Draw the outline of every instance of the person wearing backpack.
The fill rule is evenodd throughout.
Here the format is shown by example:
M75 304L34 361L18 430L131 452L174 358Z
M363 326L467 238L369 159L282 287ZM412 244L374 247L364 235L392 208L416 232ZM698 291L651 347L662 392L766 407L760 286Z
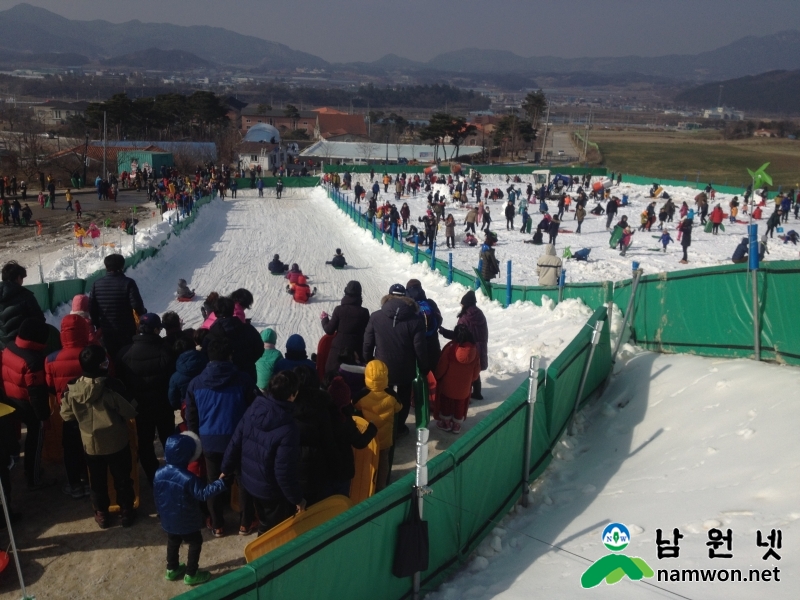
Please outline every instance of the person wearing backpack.
M441 352L438 330L441 326L443 321L439 308L435 301L427 297L420 281L416 279L410 279L406 285L406 295L417 303L420 308L420 315L423 320L425 327L425 341L427 349L428 361L428 365L433 369L438 363Z

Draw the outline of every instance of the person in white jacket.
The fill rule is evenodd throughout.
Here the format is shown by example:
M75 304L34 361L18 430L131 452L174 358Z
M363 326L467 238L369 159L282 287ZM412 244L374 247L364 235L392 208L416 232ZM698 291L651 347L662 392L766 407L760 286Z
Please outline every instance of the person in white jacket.
M536 271L539 279L539 286L557 286L561 271L562 265L562 261L556 254L554 245L550 244L545 246L545 251L540 257L537 263L537 267Z

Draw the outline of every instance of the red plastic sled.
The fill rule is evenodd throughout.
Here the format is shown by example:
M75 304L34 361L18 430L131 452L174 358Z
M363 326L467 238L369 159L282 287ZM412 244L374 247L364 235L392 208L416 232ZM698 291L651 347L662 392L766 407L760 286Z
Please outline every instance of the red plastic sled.
M190 297L181 297L177 298L177 301L180 302L192 302L195 296L194 295Z
M565 229L559 229L559 234L566 233L564 234L569 234L574 233L573 230Z

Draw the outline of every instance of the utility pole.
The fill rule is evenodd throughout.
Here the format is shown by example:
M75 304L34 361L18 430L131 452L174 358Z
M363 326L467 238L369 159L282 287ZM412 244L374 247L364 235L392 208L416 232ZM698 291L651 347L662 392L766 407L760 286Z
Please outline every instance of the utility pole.
M87 129L85 136L85 143L83 173L83 179L84 185L86 185L87 171L88 154L89 138L90 133Z
M106 161L107 151L106 147L107 137L107 113L108 112L104 111L104 123L103 128L104 126L103 139L103 179L106 179L107 170Z
M548 131L550 110L550 103L548 102L545 127L544 136L542 147L541 156L541 160L544 161L546 154L546 148Z

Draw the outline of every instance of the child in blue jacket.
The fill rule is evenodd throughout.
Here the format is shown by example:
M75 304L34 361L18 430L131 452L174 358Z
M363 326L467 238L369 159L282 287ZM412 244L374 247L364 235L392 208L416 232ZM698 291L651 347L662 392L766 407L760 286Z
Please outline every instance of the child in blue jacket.
M660 238L660 242L663 247L663 252L666 253L668 244L674 241L671 237L670 233L665 229Z
M168 533L167 552L167 568L165 578L170 581L175 581L182 576L185 584L193 586L207 582L211 577L210 572L198 569L203 540L202 531L204 519L199 507L199 503L223 492L226 487L223 480L219 479L207 485L204 481L187 470L188 464L197 460L202 452L200 440L194 433L185 432L179 435L170 436L166 442L165 451L166 465L157 471L154 480L154 497L162 528ZM189 545L187 564L179 563L179 550L183 541Z

